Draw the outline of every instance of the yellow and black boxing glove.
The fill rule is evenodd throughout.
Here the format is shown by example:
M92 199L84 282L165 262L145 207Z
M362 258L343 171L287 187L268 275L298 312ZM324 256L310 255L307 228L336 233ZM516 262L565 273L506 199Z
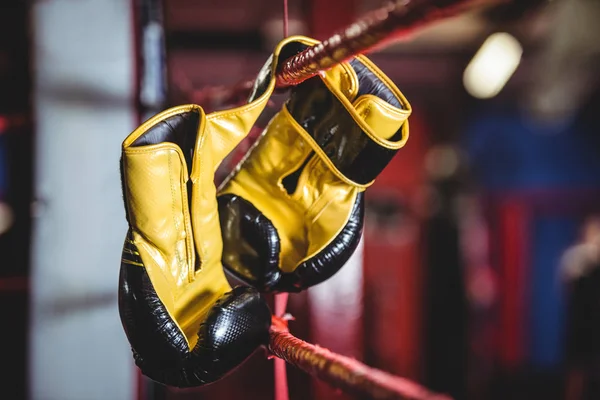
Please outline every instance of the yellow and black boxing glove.
M341 64L321 75L310 79L291 89L290 97L240 164L222 185L218 191L219 212L224 243L223 264L233 275L265 292L297 292L324 281L337 272L347 261L358 245L363 228L364 192L408 139L408 118L411 112L410 105L395 85L366 57L359 56L346 63ZM318 42L304 37L293 37L286 40L282 52L288 57Z
M134 354L135 362L146 376L165 385L181 387L199 386L217 380L241 363L259 346L267 343L271 317L270 309L255 288L241 286L232 289L225 277L221 262L223 248L214 180L215 171L223 159L247 134L266 105L274 87L274 70L277 58L277 52L257 78L251 100L242 107L206 115L198 105L186 105L167 110L147 121L132 133L123 143L121 165L123 192L129 229L123 250L119 286L119 308L122 323Z

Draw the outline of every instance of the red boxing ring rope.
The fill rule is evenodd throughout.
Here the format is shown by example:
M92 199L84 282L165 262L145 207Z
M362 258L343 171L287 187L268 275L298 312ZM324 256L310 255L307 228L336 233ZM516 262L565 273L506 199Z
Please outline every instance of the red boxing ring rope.
M363 395L373 399L435 400L451 400L448 396L435 393L409 380L395 376L365 365L356 360L332 352L324 348L313 345L303 341L290 334L287 328L287 323L281 318L273 317L273 323L271 327L269 350L276 356L301 369L310 375L346 392L357 395Z
M296 85L316 75L320 72L326 70L355 56L383 46L390 41L406 35L423 25L459 14L479 0L395 0L372 12L321 43L311 47L292 57L284 62L277 74L277 87L281 88Z
M349 60L353 57L382 47L397 39L408 35L416 29L433 22L454 16L466 11L477 4L485 4L506 2L511 0L395 0L389 2L381 8L369 13L364 17L317 45L311 47L284 61L277 72L276 81L278 89L296 85L338 64ZM220 96L222 104L235 104L236 100L247 97L251 90L253 82L244 82L234 88L211 88L207 88L197 93L191 93L190 100L194 102L210 100L213 96ZM287 15L287 3L285 3L284 14ZM287 28L287 22L284 18L284 28Z

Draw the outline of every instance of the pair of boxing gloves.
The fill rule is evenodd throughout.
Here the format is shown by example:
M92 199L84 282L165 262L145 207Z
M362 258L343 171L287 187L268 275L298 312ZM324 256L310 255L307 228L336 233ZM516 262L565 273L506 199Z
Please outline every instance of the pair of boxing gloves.
M290 97L268 125L260 138L217 191L213 175L221 162L248 133L273 94L278 63L319 42L298 35L282 41L259 74L247 104L237 108L208 114L195 104L168 109L142 124L123 143L121 162L122 186L129 228L123 249L119 285L119 311L136 363L144 375L162 384L180 387L200 386L217 380L238 366L259 347L268 343L271 312L259 292L297 292L328 279L344 265L359 243L363 227L364 192L407 140L410 106L395 85L365 57L360 56L290 89ZM247 285L231 288L224 270Z

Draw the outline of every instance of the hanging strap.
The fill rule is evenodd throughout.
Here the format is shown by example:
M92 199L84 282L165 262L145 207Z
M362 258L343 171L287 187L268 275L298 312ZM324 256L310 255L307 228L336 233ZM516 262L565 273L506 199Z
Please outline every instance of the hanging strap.
M275 395L275 400L289 400L289 391L287 377L286 363L283 359L276 357L274 361L274 373ZM289 295L288 293L283 293L275 295L275 315L280 318L283 318L286 313L287 304ZM288 38L289 32L288 0L283 0L283 34L284 38Z

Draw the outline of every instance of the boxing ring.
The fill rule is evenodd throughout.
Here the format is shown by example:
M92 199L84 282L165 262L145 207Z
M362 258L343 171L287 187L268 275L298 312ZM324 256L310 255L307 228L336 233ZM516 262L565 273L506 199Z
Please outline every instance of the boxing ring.
M419 28L439 20L457 15L483 2L478 0L400 0L389 2L338 32L319 44L308 48L282 63L276 77L277 87L284 88L298 84L358 55L382 48L396 40L404 38ZM449 400L447 395L435 393L412 381L367 366L358 361L296 338L288 331L287 319L283 318L288 294L280 294L275 297L275 314L270 331L269 351L275 358L275 400L288 400L288 393L284 361L302 370L311 376L345 392L375 399ZM218 94L224 103L237 103L249 93L253 82L247 82L232 88L219 90L208 88L198 94L199 98L210 101L213 96ZM287 36L287 0L284 0L284 36Z
M399 0L388 2L382 7L366 15L317 45L309 48L282 63L277 75L277 87L281 89L298 84L328 69L357 55L380 49L397 40L402 39L424 26L446 18L458 15L485 2L481 0ZM269 357L275 358L275 370L276 400L287 399L287 387L285 375L285 363L297 367L312 377L350 394L379 399L449 399L446 395L436 393L412 381L370 367L352 358L344 356L299 339L290 332L285 315L286 295L281 295L276 299L275 314L270 331L270 339L268 347ZM238 86L215 90L208 88L200 92L193 102L200 104L211 103L212 96L222 103L235 104L245 101L253 82L247 82ZM152 114L162 107L163 98L155 99L156 104L151 101L145 101L135 105L143 109L139 118ZM284 36L287 36L287 1L284 0ZM122 353L127 349L123 346L117 349ZM59 386L61 381L56 379L55 386ZM223 98L223 92L228 93L228 98ZM44 387L45 382L41 381L40 387ZM120 138L112 137L113 142Z

